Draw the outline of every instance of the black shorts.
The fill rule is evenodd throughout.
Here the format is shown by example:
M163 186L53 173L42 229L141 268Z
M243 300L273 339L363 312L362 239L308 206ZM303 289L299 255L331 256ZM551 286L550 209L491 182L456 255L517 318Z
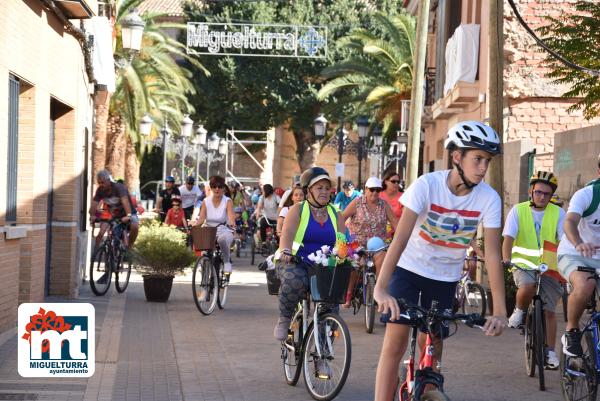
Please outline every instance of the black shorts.
M389 293L395 298L401 298L410 304L420 304L423 307L429 309L433 300L438 301L438 310L452 309L457 282L449 282L430 279L407 270L400 267L396 267L390 280L388 288ZM388 323L403 324L407 325L409 322L403 318L393 321L389 321L389 314L383 314L381 318L381 322ZM446 327L444 330L444 336L448 335ZM419 293L421 296L421 302L419 303ZM420 329L425 332L425 327Z

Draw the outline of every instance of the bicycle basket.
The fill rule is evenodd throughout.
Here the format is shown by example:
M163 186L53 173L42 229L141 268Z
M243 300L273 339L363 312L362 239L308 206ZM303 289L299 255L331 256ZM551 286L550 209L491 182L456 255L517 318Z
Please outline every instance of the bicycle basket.
M350 264L344 264L333 267L313 266L309 269L311 296L315 302L323 302L335 304L343 304L345 301L345 296L349 281L352 268Z
M194 247L199 250L211 250L215 249L215 243L217 231L217 227L207 227L193 226L191 231Z
M269 295L278 295L281 282L276 271L276 269L269 269L271 270L266 270L267 286L268 291Z

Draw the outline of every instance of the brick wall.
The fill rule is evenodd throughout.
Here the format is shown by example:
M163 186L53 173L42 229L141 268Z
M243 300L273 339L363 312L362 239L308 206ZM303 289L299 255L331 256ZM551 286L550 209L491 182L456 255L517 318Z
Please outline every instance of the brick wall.
M0 15L0 126L6 128L8 120L8 78L11 73L21 80L19 119L17 202L17 226L27 229L24 238L6 240L4 215L6 206L7 152L7 135L0 136L0 334L15 327L18 302L35 302L44 300L45 282L46 230L48 203L48 182L54 180L55 226L53 232L57 249L53 251L53 278L57 282L50 285L55 294L71 296L77 293L79 266L85 259L85 232L79 233L79 217L83 164L84 127L91 127L93 109L90 98L91 86L86 77L81 49L76 39L66 32L58 19L44 9L40 1L3 0ZM50 148L50 118L56 116L56 110L51 110L51 105L60 105L62 116L56 121L55 148ZM49 156L54 151L54 170L50 169Z
M507 123L507 141L511 141L523 139L531 139L537 153L535 160L534 169L539 170L551 170L554 162L554 137L556 133L582 128L600 123L600 117L589 121L583 118L581 110L570 113L566 110L576 102L572 100L553 98L530 98L526 99L513 99L509 101L510 116Z

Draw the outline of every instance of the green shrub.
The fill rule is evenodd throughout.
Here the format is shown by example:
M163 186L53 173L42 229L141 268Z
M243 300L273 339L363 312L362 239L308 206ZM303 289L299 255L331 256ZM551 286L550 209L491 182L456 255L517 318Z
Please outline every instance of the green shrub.
M132 254L136 263L136 269L145 274L149 274L161 276L172 276L183 273L184 269L193 264L195 260L195 255L186 245L186 235L172 227L164 226L159 222L153 222L141 225L138 237L134 245Z

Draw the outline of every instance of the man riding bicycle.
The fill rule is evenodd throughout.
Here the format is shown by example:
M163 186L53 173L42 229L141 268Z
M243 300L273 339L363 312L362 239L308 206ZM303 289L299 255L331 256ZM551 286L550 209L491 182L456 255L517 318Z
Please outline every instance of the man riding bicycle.
M564 354L574 357L581 356L583 352L581 344L581 338L582 334L579 328L579 321L591 297L596 286L596 280L589 280L591 274L576 270L579 266L600 269L600 254L596 252L600 245L600 184L597 180L575 192L570 201L564 224L564 233L558 248L558 268L562 276L570 282L572 290L569 296L566 331L561 339ZM598 166L598 173L600 176L600 156Z
M91 225L97 220L96 213L98 205L101 201L107 206L113 219L118 219L124 223L129 223L128 226L129 235L124 235L124 245L129 248L132 247L137 237L139 228L139 220L135 209L133 208L127 188L123 184L112 182L110 173L105 169L97 173L97 179L98 187L94 196L89 211ZM96 246L99 245L102 239L103 231L95 239Z
M508 214L503 232L504 240L502 248L503 259L507 266L510 261L524 269L529 270L536 267L542 262L548 265L549 270L541 276L540 294L542 298L546 325L547 342L546 369L558 369L559 361L554 350L556 335L556 316L555 312L556 304L563 294L562 278L558 272L556 254L558 241L563 235L562 226L566 215L564 210L550 202L552 196L556 190L558 183L556 176L551 172L539 171L531 176L529 192L530 200L515 205ZM509 327L516 328L521 325L527 308L536 292L536 275L516 268L513 272L513 278L518 289L516 296L516 306L508 322Z

